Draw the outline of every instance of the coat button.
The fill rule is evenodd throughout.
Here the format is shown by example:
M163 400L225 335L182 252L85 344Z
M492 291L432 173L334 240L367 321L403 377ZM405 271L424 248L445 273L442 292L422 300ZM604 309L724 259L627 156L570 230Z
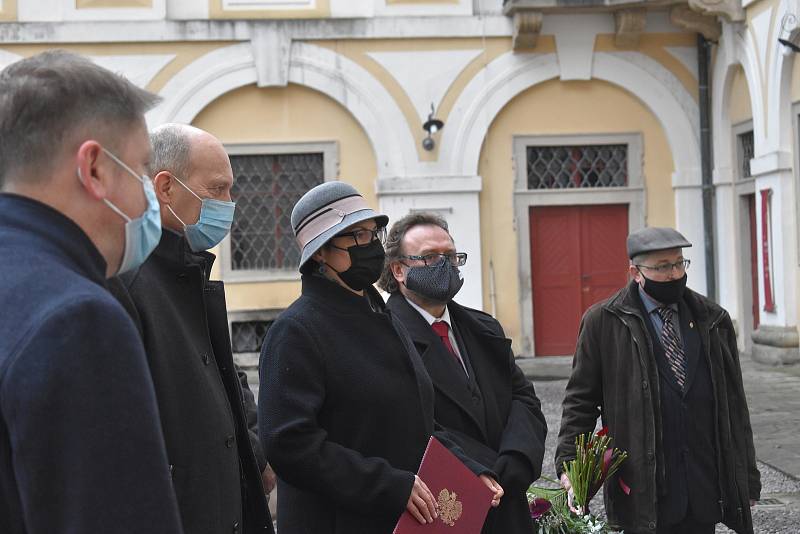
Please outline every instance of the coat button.
M175 475L175 468L174 464L169 464L169 472L171 479L174 479Z
M234 444L235 441L234 436L231 435L227 437L225 441L225 446L228 448L232 448Z
M233 534L238 534L239 532L239 523L238 521L234 521L232 529Z
M209 365L210 361L210 357L208 353L203 353L202 352L201 357L202 360L205 366Z
M647 390L649 387L649 385L647 381L643 381L642 384L642 386L643 390Z
M648 528L651 530L655 530L656 526L656 525L655 521L650 521L648 524Z
M652 463L654 459L654 455L652 451L648 450L647 453L647 460Z

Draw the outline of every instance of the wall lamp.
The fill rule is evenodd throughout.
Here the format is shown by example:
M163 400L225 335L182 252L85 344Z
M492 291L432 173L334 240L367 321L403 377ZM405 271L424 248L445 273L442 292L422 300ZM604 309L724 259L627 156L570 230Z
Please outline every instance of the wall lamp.
M797 19L795 15L791 13L786 13L783 18L781 24L781 35L787 34L787 38L779 37L778 42L787 48L783 51L786 53L790 51L795 53L800 52L800 44L798 43L800 35L800 30L796 27Z
M431 107L431 111L428 116L428 120L423 124L423 129L427 132L427 136L422 141L423 148L427 151L433 150L435 146L435 142L432 136L434 134L444 127L444 122L438 119L434 118L434 106L432 102Z

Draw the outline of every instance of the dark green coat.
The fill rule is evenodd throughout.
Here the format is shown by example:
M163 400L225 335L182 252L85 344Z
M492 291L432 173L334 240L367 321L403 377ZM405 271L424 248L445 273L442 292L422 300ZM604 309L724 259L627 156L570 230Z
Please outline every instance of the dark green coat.
M643 313L637 303L637 284L632 282L609 299L591 307L583 317L571 376L567 386L556 454L556 469L560 474L562 462L574 458L574 439L576 435L592 431L600 414L617 446L629 452L629 456L616 476L609 480L604 488L606 508L610 520L626 531L646 532L655 530L657 523L657 488L664 482L664 469L658 368ZM759 499L761 487L733 325L727 312L718 305L687 288L684 300L696 322L711 375L714 403L715 435L723 522L740 534L753 532L749 499ZM623 494L617 479L620 475L630 487L630 495Z

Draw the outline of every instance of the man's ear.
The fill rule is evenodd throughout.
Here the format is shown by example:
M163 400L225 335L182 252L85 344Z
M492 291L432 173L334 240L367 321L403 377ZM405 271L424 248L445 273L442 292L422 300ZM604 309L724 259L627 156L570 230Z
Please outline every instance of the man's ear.
M629 265L629 275L630 279L635 280L638 284L638 279L641 275L637 267L633 265Z
M172 174L168 171L160 171L152 179L155 192L160 204L170 205L171 204L174 181L172 179Z
M395 261L390 264L390 268L393 275L395 279L398 283L403 283L405 280L405 273L403 269L403 265L398 261Z
M108 182L111 174L106 166L102 168L99 160L102 149L100 144L93 140L87 140L78 147L77 158L77 172L79 180L86 192L95 200L101 200L107 197L108 191Z

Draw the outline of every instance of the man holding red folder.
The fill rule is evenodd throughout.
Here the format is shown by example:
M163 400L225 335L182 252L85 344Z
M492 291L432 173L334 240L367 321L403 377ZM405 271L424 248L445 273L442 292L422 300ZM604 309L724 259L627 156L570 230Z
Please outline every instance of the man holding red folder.
M386 245L386 264L378 285L391 294L386 307L404 323L422 358L436 389L435 420L446 428L468 455L496 472L506 493L499 507L490 510L482 532L504 534L529 533L533 531L525 490L541 473L547 427L534 388L515 363L510 344L498 322L485 313L462 306L452 300L463 283L458 267L466 263L466 254L457 252L446 222L434 214L415 213L398 220L390 230Z

